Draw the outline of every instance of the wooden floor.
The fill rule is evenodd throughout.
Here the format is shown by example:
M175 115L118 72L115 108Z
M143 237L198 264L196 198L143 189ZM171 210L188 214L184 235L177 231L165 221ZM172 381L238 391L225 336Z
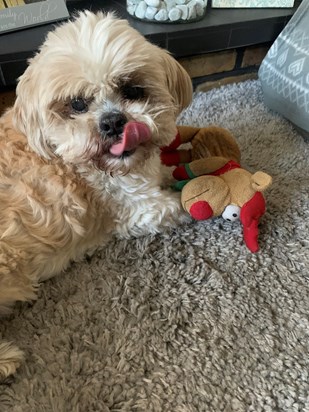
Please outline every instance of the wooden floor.
M0 95L0 115L3 114L4 111L14 103L15 97L15 92L13 91L9 91L11 92L1 92Z
M25 4L24 0L0 0L0 10L3 9L13 7L20 6Z

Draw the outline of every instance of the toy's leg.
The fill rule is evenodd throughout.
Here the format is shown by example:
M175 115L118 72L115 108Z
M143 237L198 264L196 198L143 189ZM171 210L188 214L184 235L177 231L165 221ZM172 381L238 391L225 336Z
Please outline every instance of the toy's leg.
M187 143L192 141L193 138L199 133L201 129L197 127L185 126L177 126L178 131L180 138L181 145L182 144Z
M214 156L218 157L224 157L229 160L233 160L238 163L240 162L240 150L236 141L233 135L227 130L223 128L216 126L210 126L205 128L201 128L199 132L195 136L192 142L194 157L192 160Z
M181 198L184 209L194 218L198 220L202 220L207 219L213 216L217 216L221 215L226 206L230 203L229 189L225 182L220 177L214 176L200 176L186 183L183 189Z
M216 156L217 157L224 157L239 163L240 161L240 151L237 142L231 133L227 130L217 126L212 126L201 128L186 126L177 126L178 132L176 137L172 143L169 146L162 148L161 160L163 164L170 166L182 163L187 163L194 160ZM185 150L177 151L178 147L183 144L191 142L193 150Z
M169 166L175 166L181 163L189 163L192 159L191 149L185 150L186 149L181 150L177 150L180 145L190 142L194 137L200 130L200 128L187 126L177 126L178 131L177 135L172 143L168 146L161 149L161 160L164 165Z
M191 162L192 158L191 151L190 149L186 150L180 150L170 151L162 150L161 153L161 161L163 165L170 166L176 166L182 163L187 163Z
M221 170L227 169L226 172L229 168L230 163L227 158L219 157L211 157L206 159L201 159L195 160L189 163L186 163L177 167L173 172L174 178L178 180L184 180L190 178L190 179L195 178L199 176L211 174L219 175Z

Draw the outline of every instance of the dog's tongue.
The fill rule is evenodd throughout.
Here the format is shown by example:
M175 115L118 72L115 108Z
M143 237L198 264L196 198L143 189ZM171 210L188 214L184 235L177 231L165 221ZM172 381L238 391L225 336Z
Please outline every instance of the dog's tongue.
M139 144L146 141L150 139L151 135L150 130L146 124L139 122L135 122L131 121L133 122L128 122L125 126L122 137L122 141L111 146L110 153L116 156L121 156L124 152L133 150L133 149L137 148Z

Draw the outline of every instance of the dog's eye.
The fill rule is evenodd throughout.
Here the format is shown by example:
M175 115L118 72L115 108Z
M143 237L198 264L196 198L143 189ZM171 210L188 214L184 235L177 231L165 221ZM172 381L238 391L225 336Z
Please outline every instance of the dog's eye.
M136 100L144 98L145 94L145 92L143 88L139 86L131 86L127 85L122 87L122 93L124 98L128 100Z
M79 113L83 113L87 112L88 108L88 106L86 102L83 98L74 98L71 102L71 106L74 111Z

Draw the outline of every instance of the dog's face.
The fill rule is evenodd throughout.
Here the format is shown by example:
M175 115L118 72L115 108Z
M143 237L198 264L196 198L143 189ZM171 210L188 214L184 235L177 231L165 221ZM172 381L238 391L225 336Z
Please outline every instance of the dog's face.
M94 167L104 171L126 173L145 160L157 147L169 144L175 136L175 120L180 111L190 103L192 95L192 88L189 76L175 60L165 51L149 43L124 20L118 20L112 15L94 14L87 12L81 14L75 21L64 24L49 34L39 53L31 60L28 68L20 79L17 89L17 98L13 113L15 126L26 135L30 146L41 156L48 158L59 156L66 162ZM124 136L127 142L123 143Z

